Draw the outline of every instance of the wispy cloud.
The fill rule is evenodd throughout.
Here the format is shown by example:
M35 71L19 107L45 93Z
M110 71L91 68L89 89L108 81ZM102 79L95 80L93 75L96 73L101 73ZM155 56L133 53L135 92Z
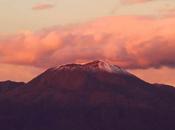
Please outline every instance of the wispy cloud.
M175 16L175 6L173 6L168 4L166 5L159 10L158 10L160 15L167 16Z
M44 10L53 8L55 6L53 4L45 3L40 3L35 5L31 8L34 10Z
M165 66L170 67L175 67L175 36L175 18L173 17L156 18L133 16L115 16L111 17L106 17L100 18L90 22L69 27L53 27L49 29L42 30L38 32L27 32L8 36L4 37L0 37L0 63L3 63L29 65L40 67L49 67L54 65L59 64L74 62L86 61L96 59L102 59L109 60L122 67L127 68L157 68Z
M122 0L120 1L124 4L132 4L143 3L151 1L154 1L152 0Z

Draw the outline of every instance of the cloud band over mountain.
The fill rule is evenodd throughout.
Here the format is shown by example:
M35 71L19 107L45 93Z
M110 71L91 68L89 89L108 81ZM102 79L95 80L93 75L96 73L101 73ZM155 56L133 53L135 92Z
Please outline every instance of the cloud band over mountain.
M58 64L73 62L81 62L96 59L105 59L109 60L122 67L127 68L152 68L150 67L158 68L164 66L171 67L175 67L175 57L174 59L175 51L175 18L171 17L161 18L157 18L133 16L114 16L110 17L105 17L101 18L85 23L77 25L60 27L61 26L41 30L37 32L27 32L4 36L0 36L0 63L18 64L23 65L28 65L40 67L49 67Z

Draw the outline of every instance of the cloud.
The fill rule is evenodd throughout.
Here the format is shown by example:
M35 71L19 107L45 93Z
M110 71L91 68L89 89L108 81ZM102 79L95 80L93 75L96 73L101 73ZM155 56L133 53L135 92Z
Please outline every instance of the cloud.
M151 1L154 1L152 0L122 0L120 1L124 4L132 4L143 3Z
M165 66L170 67L175 67L175 36L175 17L157 18L134 16L112 16L110 17L105 17L101 18L85 23L77 25L59 27L52 27L48 29L44 29L37 32L26 32L18 34L4 36L0 36L0 63L27 65L47 68L56 65L74 62L82 62L91 60L98 59L108 60L122 67L131 69L138 68L157 68Z
M160 15L168 17L171 16L169 17L175 16L175 6L174 6L167 4L166 5L159 10L158 10Z
M34 10L44 10L53 8L55 6L53 4L45 3L40 3L35 5L31 8Z

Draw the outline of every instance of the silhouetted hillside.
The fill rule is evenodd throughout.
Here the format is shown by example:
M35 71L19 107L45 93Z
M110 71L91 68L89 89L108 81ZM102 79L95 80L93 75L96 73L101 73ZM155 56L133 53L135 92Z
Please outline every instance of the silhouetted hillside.
M19 86L14 84L9 83L6 87L15 86L16 89L12 91L5 91L1 92L0 105L0 121L2 124L0 128L6 130L74 130L174 130L175 126L174 122L175 118L175 89L171 86L156 84L151 84L144 81L117 66L100 61L94 61L90 63L82 65L78 64L72 64L64 65L52 68L49 69L26 84L19 82Z

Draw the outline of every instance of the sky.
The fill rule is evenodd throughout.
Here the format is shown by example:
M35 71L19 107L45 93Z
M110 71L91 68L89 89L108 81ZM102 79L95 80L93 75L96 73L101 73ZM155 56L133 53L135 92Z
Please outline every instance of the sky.
M105 60L122 67L141 78L152 83L165 83L175 86L175 50L175 1L173 0L87 0L32 0L28 1L20 0L1 0L0 3L0 65L0 81L7 80L23 81L27 82L48 68L58 65L75 62L80 63L98 59Z

